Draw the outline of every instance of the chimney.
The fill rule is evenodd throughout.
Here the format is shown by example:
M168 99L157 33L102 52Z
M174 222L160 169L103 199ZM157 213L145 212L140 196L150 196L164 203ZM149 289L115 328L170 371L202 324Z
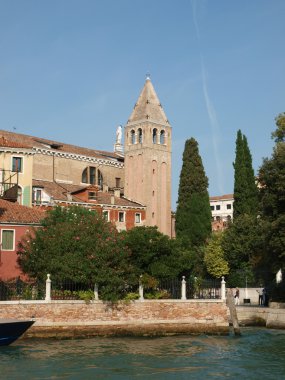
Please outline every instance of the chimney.
M115 199L114 195L111 195L111 205L114 205L115 203Z
M108 185L104 184L103 185L103 192L108 192L109 188L108 189Z
M114 196L118 198L120 198L120 188L114 188Z

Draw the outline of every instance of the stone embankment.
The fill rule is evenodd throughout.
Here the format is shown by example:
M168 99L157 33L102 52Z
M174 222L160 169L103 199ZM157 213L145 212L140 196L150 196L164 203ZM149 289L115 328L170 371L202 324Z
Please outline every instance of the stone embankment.
M277 303L270 303L270 307L256 306L237 306L237 314L240 326L265 326L268 328L285 329L285 304Z
M122 302L115 304L107 303L100 301L93 301L87 305L84 301L6 301L0 302L0 318L16 318L21 319L34 318L36 322L26 333L25 337L55 337L59 338L70 337L82 337L102 335L106 336L111 335L157 335L205 333L210 334L229 334L228 310L225 302L218 300L143 300L145 301Z

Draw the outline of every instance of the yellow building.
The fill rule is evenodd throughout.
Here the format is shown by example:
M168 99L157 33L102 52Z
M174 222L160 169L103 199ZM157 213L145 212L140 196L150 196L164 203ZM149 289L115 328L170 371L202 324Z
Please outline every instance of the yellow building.
M30 148L20 143L10 140L10 141L2 136L0 139L0 190L1 198L12 201L18 201L19 204L27 206L31 206L32 200L32 190L33 168L33 159L35 152Z

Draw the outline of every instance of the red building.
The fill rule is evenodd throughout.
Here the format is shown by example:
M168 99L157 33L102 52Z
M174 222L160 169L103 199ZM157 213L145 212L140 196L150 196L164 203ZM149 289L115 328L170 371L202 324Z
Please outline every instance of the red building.
M145 220L146 206L123 197L120 193L120 189L114 189L111 191L102 191L97 185L84 185L80 186L71 184L58 183L54 181L33 180L33 206L41 208L50 208L56 205L65 206L77 205L97 210L99 214L103 215L106 220L113 223L116 227L118 231L127 230L137 226L141 226L145 225Z
M0 235L1 239L0 250L0 279L6 280L18 277L23 277L22 273L17 263L17 246L23 235L32 227L38 227L45 214L44 212L36 209L24 206L1 199L0 200Z

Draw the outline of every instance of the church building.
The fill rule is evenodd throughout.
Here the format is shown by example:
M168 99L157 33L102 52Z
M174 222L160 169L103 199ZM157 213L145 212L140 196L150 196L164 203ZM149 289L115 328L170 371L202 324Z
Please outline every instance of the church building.
M73 145L18 133L0 130L0 198L30 207L47 208L57 205L65 206L76 204L95 209L100 212L108 220L114 223L119 230L128 229L139 225L158 226L160 231L171 236L171 128L149 77L148 76L135 106L124 128L124 142L122 142L123 128L118 126L114 152L101 151L94 149L80 147Z

